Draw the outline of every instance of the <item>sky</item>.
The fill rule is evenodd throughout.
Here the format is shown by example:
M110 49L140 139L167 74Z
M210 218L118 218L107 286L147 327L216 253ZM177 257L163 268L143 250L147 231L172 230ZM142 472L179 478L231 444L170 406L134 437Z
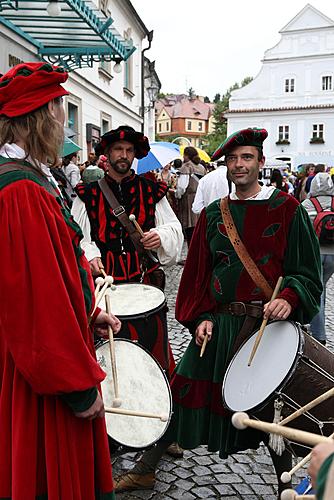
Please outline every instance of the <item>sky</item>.
M207 96L212 100L216 93L224 94L226 90L236 82L240 83L246 76L256 77L261 68L261 62L265 51L278 43L281 37L279 31L299 13L308 2L304 0L258 0L254 2L247 0L230 1L226 0L131 0L134 7L149 31L154 29L154 36L151 49L144 54L149 58L156 61L156 70L162 85L162 93L186 93L191 86L197 95ZM334 21L334 0L312 0L311 5Z

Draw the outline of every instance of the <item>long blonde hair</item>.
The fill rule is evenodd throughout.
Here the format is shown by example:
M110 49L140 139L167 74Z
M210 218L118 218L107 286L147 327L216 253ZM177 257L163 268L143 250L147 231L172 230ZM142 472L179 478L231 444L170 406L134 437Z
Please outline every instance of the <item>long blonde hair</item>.
M41 163L47 161L48 165L52 167L58 164L60 153L64 139L64 129L62 124L56 120L49 111L47 104L35 111L21 116L11 118L3 116L0 117L0 149L7 143L14 143L19 140L24 142L24 148L27 160L28 156L33 162L35 167L40 168ZM61 97L54 100L60 102Z

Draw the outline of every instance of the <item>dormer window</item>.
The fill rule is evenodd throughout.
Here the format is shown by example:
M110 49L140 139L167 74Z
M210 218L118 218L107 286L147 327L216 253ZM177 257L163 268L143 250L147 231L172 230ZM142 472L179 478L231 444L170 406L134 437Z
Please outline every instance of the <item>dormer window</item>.
M285 92L288 93L288 92L291 93L295 91L295 79L293 78L288 78L286 79L285 80Z
M328 75L324 76L322 76L322 90L325 91L330 91L333 89L332 84L332 76Z

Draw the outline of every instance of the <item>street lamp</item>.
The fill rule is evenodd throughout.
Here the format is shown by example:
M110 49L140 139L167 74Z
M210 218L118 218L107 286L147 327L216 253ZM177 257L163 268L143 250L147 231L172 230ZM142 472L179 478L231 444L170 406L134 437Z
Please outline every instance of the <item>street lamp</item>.
M58 0L50 0L48 4L47 5L47 12L50 17L57 17L61 15L61 8L59 3Z
M113 71L117 74L121 73L122 71L121 59L117 59L116 58L115 63L113 67Z

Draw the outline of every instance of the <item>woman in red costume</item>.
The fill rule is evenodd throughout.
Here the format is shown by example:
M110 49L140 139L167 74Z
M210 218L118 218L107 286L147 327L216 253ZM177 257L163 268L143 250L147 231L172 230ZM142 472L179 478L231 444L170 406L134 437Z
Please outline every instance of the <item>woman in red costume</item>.
M93 283L86 258L80 248L81 231L71 217L56 186L49 169L57 163L63 137L64 110L61 97L67 93L61 85L69 76L64 70L43 62L19 64L0 78L0 216L1 233L0 254L0 429L0 498L8 500L88 500L97 499L110 500L114 498L112 477L104 418L104 408L98 387L105 375L96 361L88 318L94 306ZM118 319L97 309L91 323L101 334L109 323L116 332L121 328Z

